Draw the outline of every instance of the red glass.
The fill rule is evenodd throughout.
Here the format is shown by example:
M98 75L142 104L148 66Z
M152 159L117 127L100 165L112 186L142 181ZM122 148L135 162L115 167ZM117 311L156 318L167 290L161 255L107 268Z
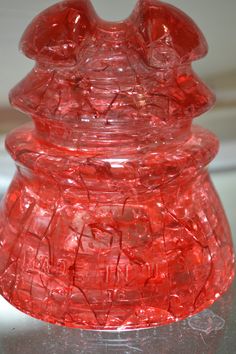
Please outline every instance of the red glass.
M214 96L192 70L191 63L207 54L207 45L202 33L190 18L175 8L162 2L147 0L139 1L131 16L123 22L111 23L100 20L88 0L69 0L55 5L40 14L28 27L21 41L21 49L27 56L36 60L36 65L29 75L11 91L10 98L12 104L32 117L33 123L16 130L7 137L6 145L17 166L17 172L1 205L0 222L0 289L3 296L17 308L37 318L57 324L88 329L120 329L142 328L170 323L194 314L209 306L228 289L234 275L234 256L229 227L222 207L208 174L206 167L218 151L218 140L211 133L197 126L192 127L192 119L208 110L214 104Z

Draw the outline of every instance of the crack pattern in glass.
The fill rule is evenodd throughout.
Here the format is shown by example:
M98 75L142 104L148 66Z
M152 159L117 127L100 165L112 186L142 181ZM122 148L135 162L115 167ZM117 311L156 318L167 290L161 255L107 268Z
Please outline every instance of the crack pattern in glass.
M207 166L217 153L218 141L212 133L191 124L193 119L209 109L214 104L214 96L192 70L191 63L207 54L207 45L202 33L189 17L170 5L154 0L141 0L127 20L115 23L103 21L95 12L90 2L86 0L61 1L36 17L24 33L21 42L22 51L37 62L30 74L10 92L11 104L31 116L33 123L24 126L7 135L6 145L17 166L17 172L1 204L0 215L0 293L11 303L19 309L37 318L56 324L87 329L124 330L162 325L186 318L208 307L229 288L234 274L234 258L230 230L222 207L208 174Z

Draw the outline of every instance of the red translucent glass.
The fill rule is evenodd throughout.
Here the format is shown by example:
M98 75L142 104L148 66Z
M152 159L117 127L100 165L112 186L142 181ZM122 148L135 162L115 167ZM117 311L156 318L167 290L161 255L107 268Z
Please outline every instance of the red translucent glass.
M201 32L191 19L176 8L158 1L144 0L139 2L130 17L123 22L113 23L101 21L88 0L70 0L56 4L39 15L26 30L21 41L21 48L27 56L36 60L36 65L29 75L11 91L10 98L13 105L32 117L33 123L18 129L7 137L6 145L17 166L17 172L2 202L0 212L0 289L3 296L19 309L37 318L57 324L88 329L120 329L142 328L170 323L194 314L209 306L228 289L234 275L234 258L230 232L225 215L206 168L218 151L218 142L214 135L199 127L192 127L192 120L210 108L214 102L214 96L192 70L191 62L207 54L207 44Z

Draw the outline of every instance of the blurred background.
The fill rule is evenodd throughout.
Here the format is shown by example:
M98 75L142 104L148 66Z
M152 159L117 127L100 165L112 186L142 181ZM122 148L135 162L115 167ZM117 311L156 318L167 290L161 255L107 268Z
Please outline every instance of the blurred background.
M169 0L170 3L180 8L192 17L204 33L209 44L209 53L207 57L198 62L194 63L194 68L198 73L217 94L217 103L214 109L198 119L198 123L215 132L221 140L221 151L210 167L214 181L222 199L230 219L234 234L236 234L236 207L234 202L236 185L236 55L236 0ZM50 0L35 1L31 0L0 0L0 75L1 79L0 92L0 194L6 190L14 170L14 166L4 149L4 135L10 130L28 120L26 116L10 108L8 102L8 91L31 70L34 63L18 52L18 43L25 28L35 15L56 1ZM136 0L91 0L100 16L107 20L119 21L127 17L134 8Z

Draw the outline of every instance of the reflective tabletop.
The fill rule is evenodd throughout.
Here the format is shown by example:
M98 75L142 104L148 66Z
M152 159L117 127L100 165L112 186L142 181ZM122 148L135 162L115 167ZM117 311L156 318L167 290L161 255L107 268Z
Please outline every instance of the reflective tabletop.
M32 318L22 313L15 309L2 298L0 301L0 354L70 354L79 353L90 354L94 353L99 354L111 353L118 354L130 354L137 353L152 354L156 353L165 354L211 354L215 353L220 354L231 354L236 353L236 299L235 295L236 287L236 280L230 290L209 309L195 316L171 325L152 329L122 332L82 331L84 330L71 329L47 324Z

